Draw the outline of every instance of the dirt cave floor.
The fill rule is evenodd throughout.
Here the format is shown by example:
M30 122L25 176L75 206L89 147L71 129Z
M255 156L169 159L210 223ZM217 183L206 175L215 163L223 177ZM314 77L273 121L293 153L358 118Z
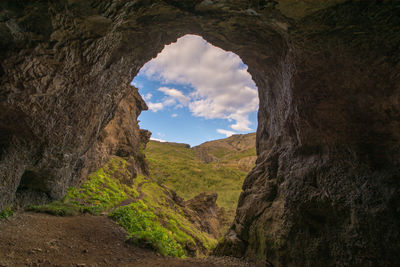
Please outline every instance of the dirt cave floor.
M7 220L0 220L0 267L7 266L150 266L238 266L254 266L256 265L235 258L227 257L192 258L180 259L161 256L153 251L125 243L126 231L105 216L84 215L69 217L58 217L45 214L23 212L19 212Z

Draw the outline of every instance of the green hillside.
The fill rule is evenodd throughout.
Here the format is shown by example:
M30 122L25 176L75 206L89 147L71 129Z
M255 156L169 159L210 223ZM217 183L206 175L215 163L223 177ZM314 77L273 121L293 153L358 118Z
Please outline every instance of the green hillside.
M255 146L255 133L244 135L235 135L228 138L207 142L199 146L192 148L185 144L153 141L149 142L145 151L146 157L149 163L150 171L151 176L172 189L185 199L189 199L202 192L215 191L218 195L217 204L222 207L227 211L228 219L233 220L234 213L243 182L248 172L254 165L256 157Z
M125 228L128 234L127 242L154 249L163 255L178 257L205 255L214 248L217 243L215 237L196 226L194 218L190 215L196 213L189 208L185 207L175 198L170 190L160 185L153 179L140 175L133 179L127 159L114 156L101 168L89 175L88 180L78 188L74 187L69 188L67 195L61 200L40 206L30 206L27 210L47 213L60 216L73 216L82 213L89 213L95 215L106 215ZM127 184L121 181L129 181Z

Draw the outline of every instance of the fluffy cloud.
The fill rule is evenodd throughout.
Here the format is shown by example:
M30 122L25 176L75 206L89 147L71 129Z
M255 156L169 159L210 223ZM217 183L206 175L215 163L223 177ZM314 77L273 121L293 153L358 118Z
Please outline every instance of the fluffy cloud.
M187 106L190 100L190 98L184 95L183 94L183 93L176 89L172 88L165 87L161 87L157 90L164 93L167 97L164 97L162 102L155 103L153 102L148 102L148 106L150 111L157 112L160 110L164 109L165 107L172 106L180 107ZM149 93L144 96L144 100L148 100L153 96L151 95L153 94ZM177 102L181 104L175 105L178 103Z
M173 44L165 46L164 50L154 59L150 61L143 67L142 71L144 75L151 79L157 79L165 83L191 85L195 90L185 95L180 91L176 89L164 87L157 89L169 97L163 101L163 106L170 105L174 101L184 106L188 106L193 115L210 119L227 119L235 122L229 126L236 131L250 131L251 122L249 120L249 114L258 109L258 95L256 87L240 58L235 54L213 46L200 37L195 35L186 35ZM164 102L169 100L169 104Z
M178 117L178 114L175 113L171 115L171 117L175 117L173 118Z
M190 100L190 98L186 96L180 91L176 89L172 88L165 87L161 87L157 90L163 92L164 94L169 96L170 98L178 101L183 105L187 105Z
M163 109L164 108L164 104L162 103L158 103L148 102L147 105L150 111L156 112Z
M233 135L234 133L235 135L235 132L227 130L221 129L217 129L217 131L218 133L226 135L226 137L229 137Z

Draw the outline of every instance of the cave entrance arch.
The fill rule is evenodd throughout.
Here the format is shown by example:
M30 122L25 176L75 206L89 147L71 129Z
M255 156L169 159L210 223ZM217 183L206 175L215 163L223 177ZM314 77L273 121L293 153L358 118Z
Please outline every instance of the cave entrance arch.
M278 265L324 265L328 256L328 265L348 265L395 264L399 262L399 167L400 150L398 88L399 59L398 40L400 9L395 1L209 1L148 0L132 1L11 1L0 1L3 13L1 24L1 56L0 132L6 136L0 139L0 208L4 208L14 201L16 191L25 172L34 169L36 178L46 174L46 193L55 198L61 198L69 186L79 182L85 162L91 159L91 150L101 131L113 117L116 107L131 89L127 86L143 65L170 43L186 33L199 35L209 42L242 58L259 89L260 106L258 116L257 145L259 168L253 169L246 180L234 225L222 250L226 254L271 260ZM13 138L27 143L22 148L6 145Z
M207 42L225 51L229 51L239 56L248 67L248 70L258 89L260 102L266 103L258 111L258 121L268 118L257 132L267 138L258 138L257 146L272 148L274 141L265 142L270 137L266 130L273 122L278 120L271 112L280 100L285 99L288 109L282 111L279 118L287 118L291 110L290 105L291 100L290 91L290 77L293 71L288 63L289 54L287 41L284 35L286 25L266 27L262 25L257 25L256 17L244 13L239 18L226 19L222 24L219 17L209 17L203 21L190 15L184 19L170 21L159 30L142 30L147 33L141 37L137 48L132 51L130 46L123 48L133 52L134 68L130 69L131 77L135 77L143 66L161 52L164 46L175 42L183 36L192 35L200 36ZM274 140L280 135L277 130L273 137ZM128 34L124 39L128 42L130 38ZM161 25L164 23L162 19L156 25ZM249 26L249 21L256 23Z
M154 58L143 66L138 74L133 80L131 84L138 88L142 98L146 101L149 111L141 114L139 119L141 124L141 128L149 130L153 133L152 137L162 140L166 137L166 141L186 143L193 147L204 142L228 137L234 134L243 134L255 132L257 126L256 121L256 112L258 108L258 90L251 76L247 71L247 67L238 55L214 46L206 41L201 36L193 35L185 35L178 38L177 42L165 46L163 50Z
M11 129L9 135L20 136L21 121L26 122L28 135L24 140L29 148L19 149L18 153L2 152L1 156L5 159L0 164L0 172L5 178L0 182L1 208L14 200L18 187L24 188L28 184L26 180L34 178L40 183L44 174L47 181L39 188L52 198L59 199L65 194L68 187L80 183L92 166L91 162L96 156L97 143L101 132L111 120L119 103L126 97L131 89L128 85L143 65L158 54L164 46L187 34L202 36L208 42L226 51L231 51L239 56L246 65L259 91L260 108L258 114L257 153L274 144L270 137L279 138L279 120L283 124L291 110L285 109L278 113L270 112L277 107L282 98L290 106L289 85L286 81L291 72L287 62L289 56L286 36L288 21L282 17L276 17L273 23L266 23L247 1L236 1L227 9L212 1L205 1L198 6L199 10L195 11L198 1L117 1L113 4L108 4L104 1L68 1L65 5L46 3L37 8L30 3L20 4L28 13L32 8L47 15L41 17L47 25L55 25L53 29L41 27L35 24L28 27L10 27L18 31L11 34L24 44L19 28L30 29L44 38L25 46L37 48L21 62L19 53L14 53L14 45L9 45L10 56L4 61L7 79L2 81L6 92L11 92L0 116L3 122L11 122L6 126L0 123L0 129ZM274 124L276 128L273 134L265 130ZM34 176L30 175L30 170L36 171ZM19 75L24 68L24 78ZM116 151L122 155L127 151ZM20 81L15 81L15 77L20 77Z

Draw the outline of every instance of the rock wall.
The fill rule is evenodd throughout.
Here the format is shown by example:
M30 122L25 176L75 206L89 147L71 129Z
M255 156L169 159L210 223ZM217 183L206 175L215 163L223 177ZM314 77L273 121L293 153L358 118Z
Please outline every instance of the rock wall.
M224 0L206 1L144 0L128 1L124 0L14 1L0 2L0 76L0 209L13 202L19 186L23 185L52 198L60 198L68 187L79 182L101 150L96 142L102 139L102 131L113 117L120 102L134 90L127 85L141 67L167 44L188 33L201 35L211 43L238 54L247 65L259 89L260 107L258 116L257 145L258 156L257 165L249 174L243 186L235 222L215 253L245 256L279 265L393 265L399 261L400 197L400 154L399 55L400 9L395 1L270 1ZM104 148L123 153L126 149L110 140ZM137 110L143 108L140 100L135 103Z
M400 73L399 52L400 36L396 33L399 29L399 9L389 3L353 3L349 2L308 15L297 22L290 33L289 40L291 53L283 71L285 77L279 90L266 91L268 102L261 101L259 116L257 165L246 178L239 201L235 222L216 252L261 259L277 266L391 266L399 262L399 248L400 211L398 207L400 202L399 133L400 126L399 107L400 85L397 80Z
M105 164L109 159L111 155L128 158L128 162L132 173L132 177L136 177L137 174L148 175L148 167L145 160L144 150L146 144L149 140L151 134L149 131L140 129L138 123L137 119L142 110L148 110L147 106L135 87L129 87L130 93L121 100L113 118L102 131L94 144L80 159L82 165L79 172L79 181L84 181L89 173L96 170Z

